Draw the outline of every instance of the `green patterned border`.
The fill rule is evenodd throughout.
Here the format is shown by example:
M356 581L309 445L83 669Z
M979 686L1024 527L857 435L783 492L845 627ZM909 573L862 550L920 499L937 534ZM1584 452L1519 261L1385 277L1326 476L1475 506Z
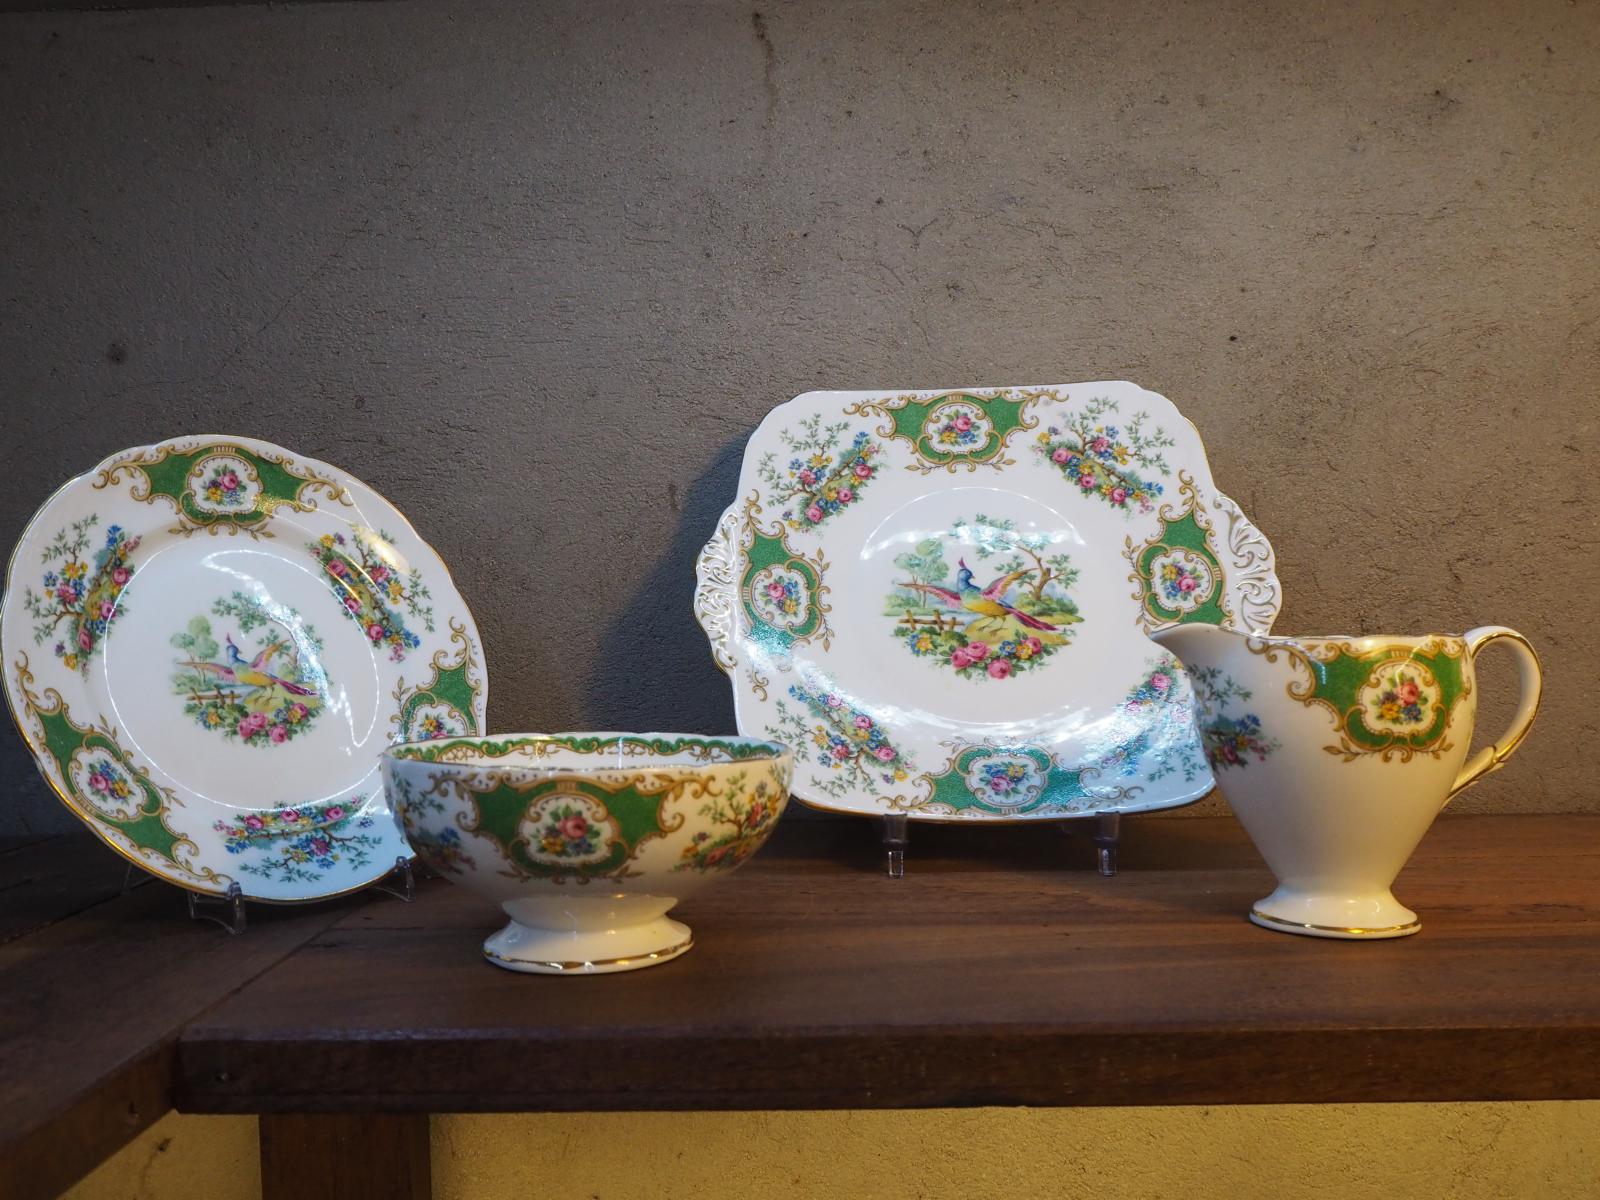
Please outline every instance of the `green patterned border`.
M1416 754L1439 755L1452 747L1444 738L1457 704L1471 694L1467 644L1461 638L1435 637L1420 646L1397 644L1361 651L1349 642L1325 642L1314 652L1264 639L1250 641L1249 648L1273 661L1275 649L1282 649L1307 669L1308 679L1287 684L1287 695L1308 706L1321 705L1333 715L1340 742L1323 748L1348 762L1367 754L1380 754L1385 761L1397 754L1403 762ZM1428 697L1427 722L1410 734L1391 728L1373 728L1359 699L1385 668L1402 668L1407 664L1420 664L1428 673L1439 694Z
M179 514L179 524L174 531L187 535L202 529L212 534L246 532L254 536L274 536L264 527L279 507L307 513L317 507L309 493L323 491L330 500L346 504L351 502L343 486L294 464L287 456L278 456L225 441L206 442L182 451L168 444L101 469L92 486L97 490L122 484L125 473L134 479L129 495L136 500L153 504L158 497L170 503ZM206 462L223 457L235 459L248 466L259 491L250 506L237 512L213 512L197 506L192 485Z
M670 756L687 753L702 763L723 763L774 760L789 752L781 743L683 736L562 733L546 735L512 735L502 738L451 739L395 745L386 752L393 757L410 761L470 765L470 758L503 758L514 753L539 758L559 750L590 755L621 746L639 757ZM631 770L632 763L620 766L608 765L603 770ZM591 770L602 768L580 767L559 769Z
M1142 544L1135 543L1130 535L1125 542L1125 551L1133 570L1128 579L1135 585L1134 598L1141 604L1141 620L1147 630L1168 625L1199 622L1225 627L1233 617L1227 600L1228 578L1216 547L1212 524L1201 515L1202 507L1192 475L1179 471L1180 494L1186 502L1180 512L1164 505L1157 514L1161 530ZM1212 573L1213 584L1211 595L1188 611L1164 603L1153 575L1155 560L1174 550L1186 551L1203 561Z
M664 808L684 787L679 783L656 781L651 787L633 780L616 787L606 787L593 781L562 778L537 783L530 788L506 780L482 792L464 788L461 798L472 810L473 820L462 819L461 829L487 838L496 844L515 873L522 877L552 878L609 876L625 868L644 842L681 828L683 816L670 823L664 818ZM603 809L611 829L609 853L601 860L579 863L547 862L534 857L522 828L531 809L550 797L581 797Z
M770 533L757 523L758 501L753 497L747 502L741 543L744 565L737 587L738 600L749 629L751 640L771 655L784 656L795 645L818 640L826 651L833 637L825 616L831 610L823 597L829 590L823 578L827 563L820 554L805 556L790 549L784 528L777 524ZM804 619L791 628L781 628L767 620L758 612L752 598L752 591L760 575L767 570L789 570L803 579L807 592Z
M1001 392L952 391L925 398L907 395L884 401L862 401L844 408L845 415L882 416L886 422L876 431L879 437L908 441L920 461L910 466L925 473L941 469L953 472L962 466L974 472L980 464L1000 468L1015 463L1004 454L1013 434L1034 428L1038 421L1024 412L1037 401L1062 399L1056 391L1031 391L1013 395ZM983 443L969 452L959 452L941 449L928 428L940 410L954 405L962 405L979 409L990 425Z
M1062 768L1048 751L1036 746L965 745L950 742L955 751L943 771L925 774L918 780L928 786L927 796L909 807L912 813L938 807L958 816L971 812L996 814L1011 818L1057 809L1065 816L1078 809L1091 810L1097 805L1074 805L1078 801L1090 800L1098 802L1120 799L1133 793L1127 788L1117 787L1089 789L1088 782L1100 774L1096 767ZM1036 796L1018 805L996 804L973 790L966 776L986 760L1022 759L1031 762L1044 783Z
M413 720L418 709L431 704L443 704L462 718L469 734L479 732L480 726L477 710L477 702L482 692L482 684L473 674L479 669L464 624L452 616L450 620L451 642L459 646L460 650L453 665L445 665L452 655L448 648L436 651L431 664L431 676L428 683L407 689L402 679L392 695L398 706L390 721L395 735L403 742L413 737Z
M45 777L60 799L120 854L148 870L151 865L143 855L153 855L185 879L185 885L221 892L231 879L209 868L196 869L178 861L178 850L185 847L191 856L199 851L194 841L172 829L167 818L171 807L179 802L171 793L152 783L108 730L78 725L72 720L62 697L52 689L46 689L43 699L29 689L34 679L25 653L15 663L17 686L24 700L27 718L38 723L39 741L18 721L32 750L48 759L55 772ZM78 796L70 765L78 754L103 752L127 778L140 797L136 809L127 817L112 816ZM117 837L131 844L136 853L130 853Z

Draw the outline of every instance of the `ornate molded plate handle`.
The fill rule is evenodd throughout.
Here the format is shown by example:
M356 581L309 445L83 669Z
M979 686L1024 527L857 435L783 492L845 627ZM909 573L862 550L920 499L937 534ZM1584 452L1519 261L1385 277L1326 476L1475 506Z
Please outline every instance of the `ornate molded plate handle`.
M1518 660L1521 696L1518 708L1506 732L1470 759L1463 767L1446 801L1504 764L1527 734L1538 709L1542 692L1542 674L1538 658L1528 641L1518 632L1503 626L1484 626L1468 631L1464 636L1470 657L1475 661L1479 650L1501 641L1513 650Z
M733 639L735 631L738 545L737 536L740 520L739 505L735 503L727 508L719 520L712 536L697 558L694 609L697 620L707 636L714 659L722 671L732 674L739 663L733 652Z
M1262 634L1269 633L1282 605L1282 588L1275 571L1274 551L1265 536L1243 513L1235 501L1220 492L1213 492L1212 509L1224 517L1227 555L1224 565L1227 583L1235 598L1236 614L1229 626L1243 632Z

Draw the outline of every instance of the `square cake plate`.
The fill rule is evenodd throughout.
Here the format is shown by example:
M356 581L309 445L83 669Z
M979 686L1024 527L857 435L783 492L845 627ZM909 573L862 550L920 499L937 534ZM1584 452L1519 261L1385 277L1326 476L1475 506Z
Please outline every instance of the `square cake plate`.
M1100 383L922 392L811 392L774 409L747 443L738 493L698 560L695 612L732 684L740 733L789 743L796 753L795 794L810 806L854 814L928 821L1015 822L1141 812L1188 804L1212 789L1213 779L1192 720L1193 687L1184 668L1145 636L1150 630L1197 620L1264 634L1282 602L1271 547L1231 500L1216 491L1198 432L1167 399L1128 382Z

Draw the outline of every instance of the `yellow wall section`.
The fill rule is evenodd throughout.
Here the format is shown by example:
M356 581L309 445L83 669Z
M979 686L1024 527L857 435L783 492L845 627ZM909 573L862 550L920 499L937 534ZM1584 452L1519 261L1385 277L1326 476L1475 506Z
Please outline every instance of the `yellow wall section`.
M611 1114L437 1117L433 1121L435 1200L871 1200L1002 1200L1026 1196L1246 1200L1592 1200L1600 1191L1600 1101L1531 1104L1353 1105L1116 1109L1002 1109L819 1113ZM254 1118L183 1117L170 1115L66 1194L72 1200L257 1200L259 1187Z

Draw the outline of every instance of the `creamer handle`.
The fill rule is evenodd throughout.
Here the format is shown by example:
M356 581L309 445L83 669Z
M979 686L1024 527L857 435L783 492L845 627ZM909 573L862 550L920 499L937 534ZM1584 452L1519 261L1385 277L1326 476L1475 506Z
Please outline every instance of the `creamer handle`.
M1506 732L1466 762L1447 797L1446 802L1481 778L1502 766L1527 735L1538 708L1542 692L1542 674L1538 658L1528 641L1518 632L1503 626L1484 626L1469 631L1464 635L1468 655L1475 661L1479 650L1501 641L1515 653L1518 660L1521 696L1518 708Z

